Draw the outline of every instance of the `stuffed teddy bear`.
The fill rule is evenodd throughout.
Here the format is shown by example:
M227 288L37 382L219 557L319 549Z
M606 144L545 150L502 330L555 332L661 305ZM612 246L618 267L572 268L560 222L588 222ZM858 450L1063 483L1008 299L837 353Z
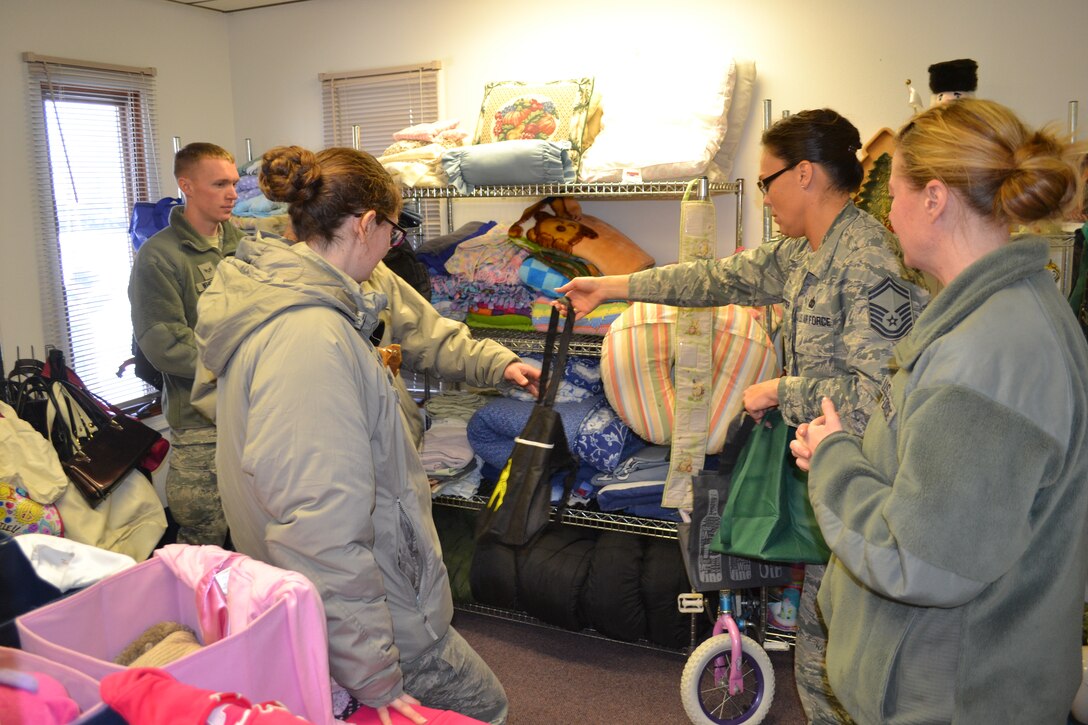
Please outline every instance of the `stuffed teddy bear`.
M201 645L192 629L178 622L166 621L148 627L139 637L124 648L120 654L114 659L114 663L124 666L135 667L159 667L200 649Z
M538 245L570 254L591 263L602 275L625 274L646 269L654 265L654 259L620 231L596 217L583 215L579 204L575 199L564 197L547 197L525 209L520 219L509 227L509 237L524 237ZM525 231L523 226L532 217L535 226Z

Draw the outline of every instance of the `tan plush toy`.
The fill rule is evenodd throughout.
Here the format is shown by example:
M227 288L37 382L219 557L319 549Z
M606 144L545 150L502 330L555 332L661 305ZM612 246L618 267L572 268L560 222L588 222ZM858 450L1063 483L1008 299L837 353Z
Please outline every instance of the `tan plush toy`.
M192 628L178 622L166 621L150 626L135 640L128 645L124 649L114 660L116 664L132 667L160 667L200 649L201 645Z
M525 209L520 219L511 226L508 233L512 237L524 237L541 246L571 254L593 264L603 275L626 274L654 266L654 259L623 233L598 218L581 214L580 204L574 199L563 197L547 197ZM535 226L525 231L523 226L532 217Z

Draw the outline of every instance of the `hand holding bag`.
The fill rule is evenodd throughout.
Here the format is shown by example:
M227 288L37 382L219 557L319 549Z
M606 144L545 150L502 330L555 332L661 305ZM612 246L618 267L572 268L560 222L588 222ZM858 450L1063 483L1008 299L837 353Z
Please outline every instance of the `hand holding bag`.
M771 562L825 564L830 553L817 524L807 492L807 475L795 466L788 446L794 430L784 422L779 411L771 410L756 426L743 449L733 474L729 496L723 511L718 535L710 545L712 551Z
M553 365L552 360L558 330L559 310L553 306L546 339L537 401L522 432L515 440L515 446L502 472L486 507L482 509L477 520L476 540L481 541L494 541L510 546L521 546L533 541L550 521L552 477L559 472L566 472L564 488L556 518L560 519L572 486L577 464L570 451L559 413L553 407L562 378L574 325L574 314L569 302L564 299L567 308L565 324Z

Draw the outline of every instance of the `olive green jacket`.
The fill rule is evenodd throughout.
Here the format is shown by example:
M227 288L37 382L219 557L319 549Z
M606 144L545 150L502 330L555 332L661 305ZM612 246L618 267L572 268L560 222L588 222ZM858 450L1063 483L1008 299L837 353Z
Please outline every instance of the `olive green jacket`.
M182 206L171 209L170 225L146 241L138 251L131 272L128 291L133 328L137 343L150 362L163 374L164 384L162 405L166 419L172 430L209 426L211 422L190 406L190 394L196 370L197 352L193 331L197 322L197 301L210 284L220 260L232 256L243 233L228 223L220 224L220 248L213 247L193 228L184 215Z

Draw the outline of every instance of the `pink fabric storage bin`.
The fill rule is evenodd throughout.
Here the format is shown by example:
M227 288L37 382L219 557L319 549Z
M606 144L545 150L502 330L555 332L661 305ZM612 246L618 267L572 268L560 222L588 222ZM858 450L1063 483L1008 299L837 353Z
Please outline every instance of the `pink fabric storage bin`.
M19 617L16 622L23 649L72 668L96 680L125 668L111 662L121 650L153 625L167 620L183 623L197 632L204 647L162 667L180 681L203 689L238 692L253 702L279 700L293 713L319 725L333 722L323 608L315 588L303 577L215 547L173 545L158 551L152 559L105 579L69 597ZM228 597L210 595L206 585L198 597L197 588L229 573Z
M7 669L23 672L43 673L57 680L66 690L68 695L79 707L81 714L72 724L83 723L106 710L99 693L99 685L97 680L70 667L50 661L42 656L17 649L0 647L0 669ZM7 722L7 716L14 714L0 712L0 722Z

